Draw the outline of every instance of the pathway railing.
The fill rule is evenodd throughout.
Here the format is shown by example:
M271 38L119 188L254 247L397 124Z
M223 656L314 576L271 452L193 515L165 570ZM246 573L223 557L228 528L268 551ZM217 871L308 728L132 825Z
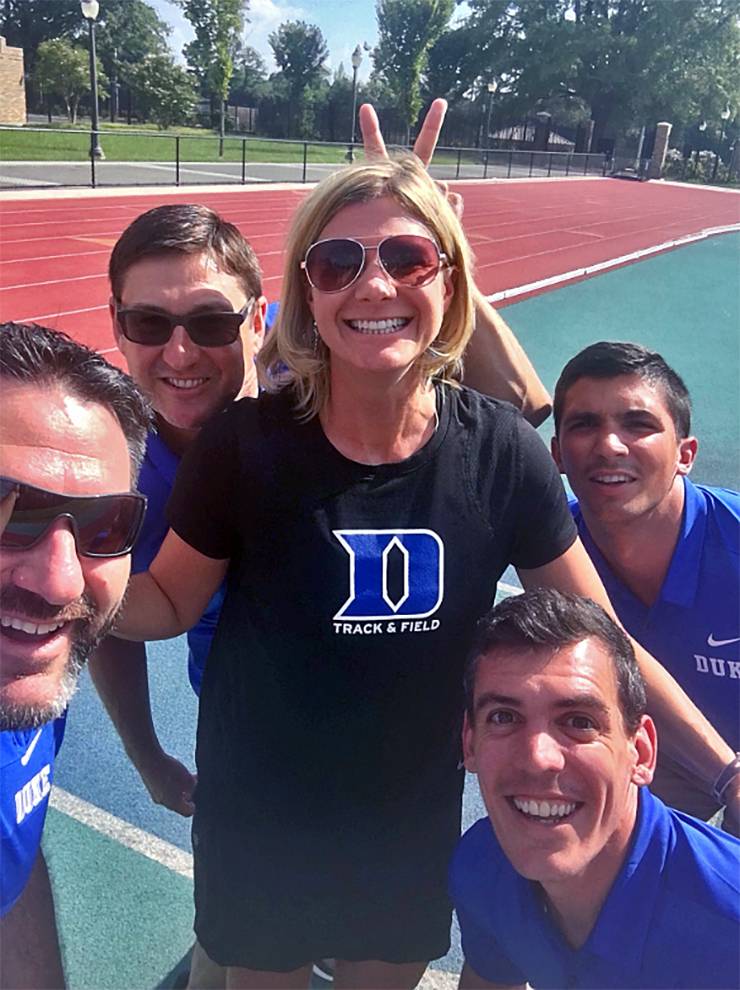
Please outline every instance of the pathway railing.
M331 170L363 156L362 144L267 139L241 135L226 135L221 149L218 134L201 135L116 129L96 131L68 128L18 127L0 124L0 189L54 186L194 185L207 182L244 185L260 182L315 182ZM438 179L471 179L592 175L605 175L607 163L604 155L567 152L463 148L437 148L430 172ZM96 134L106 157L102 160L90 157L91 137Z

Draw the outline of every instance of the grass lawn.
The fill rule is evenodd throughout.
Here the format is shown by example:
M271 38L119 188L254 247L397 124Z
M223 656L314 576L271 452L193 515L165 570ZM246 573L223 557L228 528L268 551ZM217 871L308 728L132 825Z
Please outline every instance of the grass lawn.
M161 131L153 129L148 133L132 133L126 125L102 125L100 141L107 161L151 161L174 162L176 153L176 137L179 137L181 162L199 162L242 161L242 144L246 139L246 161L294 162L303 160L304 146L302 141L288 142L249 137L225 136L223 154L219 156L219 138L211 132L190 128ZM0 161L85 161L89 155L89 133L68 126L41 131L28 128L0 130ZM308 143L306 160L311 163L336 163L344 160L346 146Z

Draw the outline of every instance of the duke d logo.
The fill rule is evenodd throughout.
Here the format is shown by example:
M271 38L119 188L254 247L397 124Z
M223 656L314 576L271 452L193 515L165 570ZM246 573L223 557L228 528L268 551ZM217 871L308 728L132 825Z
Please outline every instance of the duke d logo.
M333 530L334 535L349 555L349 596L334 617L336 631L346 632L350 629L338 629L336 620L346 620L352 623L388 620L420 620L431 616L440 606L443 596L444 572L444 546L439 536L430 530L422 529L400 530ZM411 631L427 631L428 623L402 622ZM397 631L386 627L382 631ZM435 620L433 628L440 624Z

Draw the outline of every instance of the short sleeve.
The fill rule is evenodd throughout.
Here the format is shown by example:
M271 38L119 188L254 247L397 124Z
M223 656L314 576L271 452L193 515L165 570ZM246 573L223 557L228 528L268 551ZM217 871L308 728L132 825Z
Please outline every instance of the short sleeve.
M577 531L568 504L562 480L552 457L537 432L524 419L518 418L518 490L516 497L518 523L512 544L511 562L516 568L530 569L543 566L558 558L575 542Z
M528 983L526 978L504 953L495 937L489 931L482 928L467 911L456 904L456 911L461 932L461 943L465 960L478 976L487 981L504 986L520 987Z
M238 530L233 508L240 503L238 492L239 478L239 452L236 440L235 417L230 411L221 414L207 424L188 448L180 464L172 492L167 504L167 518L170 526L183 540L203 555L220 560L229 559L237 553Z

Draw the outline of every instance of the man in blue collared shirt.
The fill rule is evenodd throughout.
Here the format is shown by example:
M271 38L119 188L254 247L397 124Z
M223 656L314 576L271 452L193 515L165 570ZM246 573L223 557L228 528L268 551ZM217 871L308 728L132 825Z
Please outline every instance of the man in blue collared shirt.
M4 406L0 430L0 988L62 987L64 983L51 887L40 843L54 775L54 760L62 740L67 706L88 655L112 625L130 573L130 553L144 509L144 500L131 491L143 454L150 412L130 379L94 352L53 331L40 326L8 323L0 324L0 382Z
M660 355L632 343L600 342L586 348L565 365L555 389L553 455L578 498L570 503L583 542L598 571L621 622L634 638L660 660L734 750L740 749L740 494L728 490L694 485L687 479L699 446L691 433L691 402L685 384ZM698 780L661 754L652 789L668 804L706 820L716 813L723 803ZM737 775L726 787L738 787ZM725 823L736 832L736 821Z
M631 644L621 629L591 600L539 588L505 600L480 621L466 676L466 710L463 738L466 768L477 773L488 816L474 825L460 841L450 869L450 889L459 918L465 960L461 988L516 987L651 988L727 988L737 986L740 975L740 841L696 819L670 810L648 790L656 757L656 730L645 710L645 691Z

